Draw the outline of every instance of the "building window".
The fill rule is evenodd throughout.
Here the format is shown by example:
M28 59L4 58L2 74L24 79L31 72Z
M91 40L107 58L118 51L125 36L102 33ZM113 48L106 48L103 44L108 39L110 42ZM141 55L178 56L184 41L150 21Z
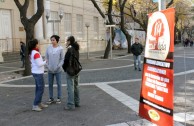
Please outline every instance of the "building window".
M94 29L94 39L98 39L99 29L99 22L98 17L94 17L93 19Z
M56 35L59 35L59 23L54 23L54 26L52 23L52 33ZM58 17L58 12L54 11L51 11L51 20L58 20L59 16Z
M77 23L76 27L77 25L77 37L78 39L82 39L83 37L83 16L81 15L77 15L76 21Z
M65 13L64 16L64 31L65 37L70 36L72 33L72 17L70 13Z

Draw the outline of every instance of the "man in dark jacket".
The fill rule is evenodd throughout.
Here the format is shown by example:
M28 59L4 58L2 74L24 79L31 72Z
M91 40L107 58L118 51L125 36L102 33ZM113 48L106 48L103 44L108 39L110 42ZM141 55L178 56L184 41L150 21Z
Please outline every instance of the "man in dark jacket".
M141 62L141 54L143 51L143 46L139 43L139 39L137 38L135 38L135 43L132 45L131 50L132 54L133 52L134 60L134 64L135 70L137 70L136 63L138 60L138 68L140 72L141 70L141 66L140 68Z

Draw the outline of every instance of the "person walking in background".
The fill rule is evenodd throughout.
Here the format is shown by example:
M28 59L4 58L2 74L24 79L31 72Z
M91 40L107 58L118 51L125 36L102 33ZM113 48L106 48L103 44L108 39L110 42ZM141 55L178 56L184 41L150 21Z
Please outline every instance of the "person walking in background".
M56 103L61 103L61 77L62 67L64 60L64 54L63 47L58 44L60 37L56 35L52 35L50 39L52 43L52 45L47 48L45 57L47 61L48 73L49 92L49 99L47 103L50 104L54 103L53 91L53 87L54 77L56 77L57 87L57 93L58 91Z
M141 54L143 51L143 46L139 43L139 39L137 38L135 38L135 43L132 45L131 50L132 54L133 52L134 62L134 67L136 71L137 69L136 64L138 61L138 70L141 71L141 66L140 68L141 62Z
M25 43L21 41L20 44L20 53L22 64L21 68L24 68L25 66L25 52L26 48Z
M29 42L29 53L31 64L31 71L35 81L36 86L35 91L35 97L32 109L34 111L42 111L42 109L47 107L49 106L42 103L42 98L44 91L45 84L44 81L44 76L43 78L44 72L44 66L46 63L46 61L43 61L42 57L39 52L39 44L37 39L35 39Z
M191 39L190 42L190 47L193 47L193 39Z
M79 90L78 86L79 80L79 72L78 74L73 76L69 75L67 71L68 67L70 67L70 65L69 65L72 59L72 55L74 55L79 62L79 44L76 42L74 37L73 36L69 36L71 37L68 37L66 45L67 47L67 52L66 52L64 61L63 68L66 73L67 85L68 96L67 101L67 107L66 105L64 109L67 110L72 110L76 108L74 107L80 107L80 103Z

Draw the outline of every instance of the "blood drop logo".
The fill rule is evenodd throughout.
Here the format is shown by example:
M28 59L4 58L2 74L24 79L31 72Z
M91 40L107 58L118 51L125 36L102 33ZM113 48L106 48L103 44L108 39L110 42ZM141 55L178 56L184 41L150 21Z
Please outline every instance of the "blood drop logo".
M165 60L168 54L170 45L170 32L168 22L165 15L163 13L159 12L155 12L150 16L148 24L147 37L146 41L145 56L147 58L157 59L160 60Z

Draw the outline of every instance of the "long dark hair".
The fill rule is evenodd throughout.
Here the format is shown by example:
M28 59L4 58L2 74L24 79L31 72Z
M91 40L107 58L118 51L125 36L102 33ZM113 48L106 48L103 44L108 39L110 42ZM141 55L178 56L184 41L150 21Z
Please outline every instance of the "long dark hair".
M79 45L75 40L74 36L69 36L67 40L68 41L70 41L70 45L76 49L77 50L79 50L80 46L79 48Z
M71 44L75 43L75 39L74 36L69 36L67 40L68 41L70 41L70 45L73 45Z
M36 48L37 43L38 45L38 40L36 39L32 39L34 40L29 41L28 46L28 55L30 55L33 49Z

